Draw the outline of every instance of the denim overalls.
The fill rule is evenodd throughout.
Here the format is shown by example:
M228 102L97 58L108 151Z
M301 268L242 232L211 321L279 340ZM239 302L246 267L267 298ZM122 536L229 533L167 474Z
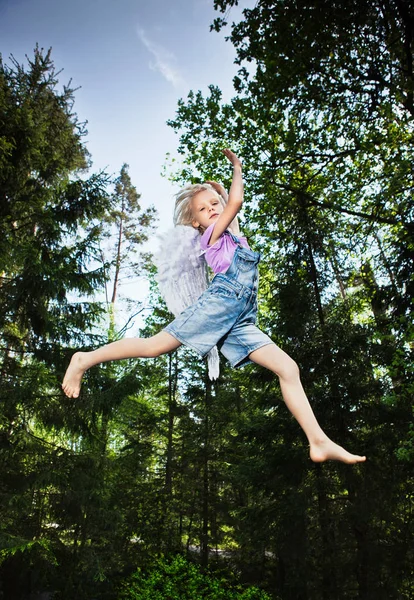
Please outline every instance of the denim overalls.
M209 287L196 302L185 310L171 323L164 330L172 335L183 344L195 350L203 357L216 345L235 368L251 362L248 357L250 353L265 345L273 343L271 339L256 327L258 276L258 266L260 254L241 246L237 237L228 232L237 244L232 262L226 272L216 274Z

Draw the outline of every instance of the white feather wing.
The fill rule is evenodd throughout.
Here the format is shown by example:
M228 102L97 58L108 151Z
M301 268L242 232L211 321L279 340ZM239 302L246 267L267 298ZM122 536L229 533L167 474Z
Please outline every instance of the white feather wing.
M159 251L153 258L158 271L157 280L161 294L165 301L169 310L176 316L189 306L194 303L207 288L208 284L208 278L206 264L200 244L200 235L197 230L191 227L179 225L171 229L160 237L161 246Z
M207 267L203 252L200 245L200 235L197 230L189 226L178 225L160 236L160 250L154 255L154 261L158 271L156 279L162 296L166 303L169 310L176 316L195 302L208 287L208 278ZM208 354L209 379L216 379L219 374L219 358L217 349L215 346Z

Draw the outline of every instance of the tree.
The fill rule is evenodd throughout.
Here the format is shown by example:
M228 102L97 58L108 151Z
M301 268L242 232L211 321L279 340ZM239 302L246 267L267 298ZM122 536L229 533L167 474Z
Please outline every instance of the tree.
M1 575L4 588L12 596L18 598L45 584L56 563L57 541L51 516L49 499L57 487L54 469L62 451L67 459L71 452L68 436L60 436L63 424L71 421L68 429L76 429L77 425L62 409L60 395L57 391L56 373L60 374L66 361L64 347L71 342L90 344L91 337L88 333L99 320L103 310L97 303L73 301L73 294L91 296L94 289L105 282L104 268L95 268L99 254L100 221L111 204L106 188L110 179L103 173L86 176L89 157L83 141L87 131L73 110L74 91L69 84L60 89L51 54L36 47L33 58L28 58L27 68L12 58L10 66L0 60L0 215L2 234L0 244L1 286L0 315L0 362L2 374L0 449L2 478L1 501L2 510L1 537L3 565Z
M269 332L300 364L305 385L321 423L333 437L350 446L358 438L375 467L376 476L368 469L360 474L327 467L303 471L296 488L307 491L291 502L294 514L306 514L300 536L319 557L315 564L309 556L279 551L288 540L283 535L291 529L289 512L280 510L285 501L281 492L266 484L275 465L268 454L257 462L265 473L259 480L251 479L255 497L244 496L245 513L252 517L251 529L243 525L236 533L246 546L260 546L260 533L269 528L268 547L278 562L279 573L273 564L273 580L281 594L293 597L345 597L354 584L356 597L374 597L386 580L389 597L408 596L407 570L410 559L406 537L397 524L401 518L407 527L405 495L410 488L406 462L412 442L410 395L412 391L412 310L406 302L412 291L412 112L410 107L412 38L412 17L407 3L372 4L368 8L349 1L340 6L319 2L281 2L259 1L253 9L245 9L242 21L233 25L230 38L237 48L240 71L234 81L237 94L228 105L221 102L221 92L212 85L206 98L195 91L179 102L176 116L169 124L181 135L179 148L187 166L171 176L176 181L218 178L227 181L218 161L220 146L230 145L244 157L247 199L244 214L263 256L261 318ZM382 547L380 522L389 522L397 547L404 547L403 567L397 572L392 559ZM279 436L261 422L264 433L251 441L253 456L269 445L277 457ZM353 556L353 581L343 578L342 567ZM214 4L224 12L237 2L223 2ZM397 473L394 486L386 486L384 481ZM260 561L250 565L258 575ZM224 22L218 19L212 27L220 29ZM300 582L289 576L300 571ZM385 466L377 452L388 457ZM252 402L258 402L260 395L251 394ZM256 372L255 376L267 382L267 377ZM262 508L266 518L257 522ZM345 519L346 535L340 520Z
M11 68L0 61L0 104L2 108L0 138L2 147L0 180L2 235L0 251L2 270L1 327L6 336L3 358L9 357L11 348L19 354L24 343L26 352L39 352L41 345L61 337L68 341L74 327L86 329L97 316L98 306L69 306L67 298L72 291L87 295L100 282L104 282L104 270L91 268L93 260L97 258L99 233L97 221L110 205L106 188L108 181L106 174L93 175L87 180L78 177L88 167L88 154L81 140L87 131L73 111L74 90L65 85L62 92L57 91L58 79L50 54L36 48L33 60L28 59L28 71L13 59ZM82 234L77 234L79 225L85 227Z
M114 312L121 278L126 279L139 275L149 270L149 255L138 250L148 239L148 234L153 228L156 213L154 206L142 211L139 201L140 197L128 173L128 165L124 164L118 177L115 181L115 188L112 197L112 208L104 220L105 224L110 227L105 231L104 237L110 240L115 237L115 242L110 252L111 256L109 262L112 268L112 292L110 296L111 327L114 328Z

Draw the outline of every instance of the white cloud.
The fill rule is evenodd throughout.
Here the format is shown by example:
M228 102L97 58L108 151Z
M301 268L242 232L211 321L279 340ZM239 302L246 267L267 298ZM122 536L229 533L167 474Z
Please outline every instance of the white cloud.
M155 61L150 63L150 68L159 72L160 72L163 77L176 88L177 88L185 84L184 80L179 71L174 65L176 59L174 55L166 49L150 40L144 30L138 27L137 31L140 40L153 57L154 57Z

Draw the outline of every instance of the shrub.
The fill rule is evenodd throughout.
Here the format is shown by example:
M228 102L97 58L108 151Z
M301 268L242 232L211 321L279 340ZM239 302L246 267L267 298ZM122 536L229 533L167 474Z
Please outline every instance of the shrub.
M255 587L246 588L239 585L230 584L224 579L209 573L202 573L198 566L188 561L182 556L178 555L169 560L164 558L157 561L151 570L144 571L139 569L123 583L119 600L271 600L269 595Z

